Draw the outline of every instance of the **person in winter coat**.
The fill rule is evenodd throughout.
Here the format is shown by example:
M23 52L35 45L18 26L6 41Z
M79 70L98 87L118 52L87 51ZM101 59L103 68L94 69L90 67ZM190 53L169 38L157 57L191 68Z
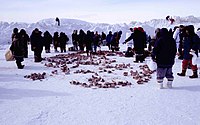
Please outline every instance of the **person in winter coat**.
M123 44L127 43L127 51L125 53L125 57L133 57L134 53L134 50L132 48L134 41L132 42L124 42ZM132 34L134 31L134 29L132 28L128 29L131 31Z
M68 36L64 33L62 31L60 34L59 41L60 45L61 53L66 52L66 45L69 40Z
M196 33L200 39L200 28L198 28ZM198 45L199 47L198 52L200 52L200 44Z
M19 33L21 41L23 42L24 48L24 58L28 58L28 43L30 40L29 36L24 29L21 29Z
M97 51L97 47L100 47L101 36L97 33L99 32L97 30L94 35L94 43L93 41L94 53L98 52Z
M118 31L117 34L116 41L116 45L115 50L118 51L119 51L120 48L119 45L122 34L122 31Z
M111 49L111 41L112 35L112 31L109 31L109 33L106 37L106 43L109 49L110 51Z
M15 34L14 38L13 36L13 41L11 46L10 49L12 52L16 61L16 62L18 69L23 69L24 67L25 66L20 63L24 61L24 44L22 40L21 42L20 35L19 34Z
M92 50L92 46L93 38L92 31L91 33L88 29L86 36L85 35L85 39L86 43L85 41L86 49L87 56L91 56Z
M199 38L197 34L195 34L194 30L194 26L192 25L188 25L190 26L186 26L184 30L183 41L183 56L182 67L182 71L181 73L177 73L177 75L181 76L185 76L186 75L186 71L188 67L188 65L190 66L193 71L193 75L191 76L188 77L190 78L198 78L198 76L197 72L198 68L196 64L193 64L192 59L192 55L189 53L192 51L194 51L197 56L198 54L198 50Z
M177 45L179 57L177 58L181 60L183 59L183 31L184 27L185 26L181 25L177 28L176 28L173 34L173 38L175 39Z
M144 29L134 28L134 31L129 38L126 39L124 43L126 43L131 40L133 39L134 43L134 48L136 55L136 60L134 62L138 63L139 61L142 62L144 61L144 50L146 42L146 33L142 30Z
M14 39L16 34L18 34L18 28L14 28L13 31L11 38L13 42Z
M52 35L47 31L45 31L44 34L43 39L45 48L45 52L48 53L50 53L50 46L52 43Z
M155 31L155 36L152 37L149 43L148 50L149 51L151 52L153 47L154 47L155 43L155 41L157 41L160 37L160 28L157 28Z
M172 68L175 62L176 50L176 43L175 41L169 33L167 29L166 28L162 28L160 31L160 37L155 43L152 54L152 58L157 64L157 81L160 89L164 88L163 87L163 81L164 77L166 77L168 81L167 82L167 86L168 88L172 88L172 83L174 79L173 72L172 73Z
M106 44L106 34L103 32L102 31L101 38L101 42L104 47Z
M34 56L35 62L41 62L42 60L41 54L43 50L43 39L41 35L42 33L43 32L39 31L40 30L36 28L32 33L30 37L31 43L31 47L33 52L34 50Z
M78 49L78 42L79 38L77 32L77 30L74 30L72 36L72 42L74 50L77 51Z
M60 46L59 40L59 36L58 32L54 32L53 41L54 48L55 52L58 52L57 48Z
M79 43L78 44L81 51L84 51L85 37L85 32L81 29L79 32L78 38L79 36L79 42L78 40Z
M111 40L111 49L113 53L116 49L117 43L117 34L119 33L116 32L112 35Z
M58 24L59 27L60 25L60 20L57 16L55 20Z

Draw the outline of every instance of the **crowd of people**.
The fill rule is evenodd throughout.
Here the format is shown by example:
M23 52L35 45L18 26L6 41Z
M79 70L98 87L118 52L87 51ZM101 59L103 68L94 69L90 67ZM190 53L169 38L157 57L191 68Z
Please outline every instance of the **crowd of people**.
M50 31L46 31L43 33L37 28L35 28L32 32L30 36L28 35L24 29L21 29L19 32L18 28L14 28L13 30L12 37L12 44L10 48L15 58L17 66L19 69L23 69L24 65L21 64L21 62L25 59L23 58L28 58L28 46L29 42L31 45L31 49L34 53L34 61L36 62L40 62L42 61L42 57L41 55L44 47L46 53L50 53L50 47L52 43L56 52L58 52L57 48L60 47L61 54L62 52L66 52L66 45L69 40L68 36L63 32L59 32L61 33L55 32L53 36L48 32Z
M167 85L168 88L172 88L172 82L174 78L172 71L172 68L175 62L175 58L177 51L179 56L180 57L177 58L182 60L182 71L181 73L177 73L178 76L186 76L186 71L188 68L192 69L193 73L189 78L198 78L198 69L197 64L193 61L192 61L195 56L199 57L198 56L198 54L200 50L200 36L198 36L193 25L189 25L185 26L181 25L179 26L174 28L174 30L169 31L165 28L159 29L156 30L156 34L155 38L153 45L152 58L157 64L157 80L159 84L160 88L163 88L163 80L165 76L168 80Z
M178 52L178 59L182 59L182 72L176 74L179 76L186 76L186 70L190 67L193 71L193 75L189 78L198 78L197 65L192 62L193 52L197 57L200 50L200 28L195 34L195 29L193 25L184 26L182 25L178 26L173 28L175 29L157 28L155 31L155 35L152 37L146 34L145 30L141 27L130 28L131 34L127 39L123 42L124 44L132 40L133 44L133 47L128 47L127 51L125 56L130 57L135 57L135 63L144 62L146 56L149 56L145 53L148 52L152 56L152 60L157 63L157 81L159 84L160 88L163 88L163 80L165 76L168 80L167 85L168 89L172 87L172 82L174 78L172 71L172 68L175 62L175 57ZM60 52L66 52L66 45L70 38L63 32L56 32L52 35L46 30L43 34L37 27L33 31L29 38L29 36L24 29L19 30L14 27L12 37L12 44L10 49L13 53L16 60L17 67L22 70L25 66L20 63L25 59L23 58L28 58L28 43L32 44L31 45L31 49L34 53L34 62L41 62L42 60L41 54L44 46L46 53L50 53L50 47L52 43L55 51L55 52L59 52L57 47L60 47ZM119 51L119 41L122 35L122 31L118 31L113 33L110 31L107 35L103 32L101 33L90 31L89 30L86 32L82 30L74 30L71 36L73 46L72 49L74 51L86 51L88 56L97 52L97 47L101 47L101 45L106 45L111 52Z

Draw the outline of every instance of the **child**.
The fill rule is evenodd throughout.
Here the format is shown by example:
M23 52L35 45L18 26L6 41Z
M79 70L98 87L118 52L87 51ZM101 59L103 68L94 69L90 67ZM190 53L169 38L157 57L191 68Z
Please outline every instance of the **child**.
M167 88L172 88L172 83L174 79L172 69L173 66L175 61L176 51L176 43L174 39L170 35L167 29L166 28L162 28L160 31L160 39L158 39L155 43L155 45L153 49L152 58L157 64L157 81L160 89L163 89L163 81L164 77L166 77L168 81L167 84Z

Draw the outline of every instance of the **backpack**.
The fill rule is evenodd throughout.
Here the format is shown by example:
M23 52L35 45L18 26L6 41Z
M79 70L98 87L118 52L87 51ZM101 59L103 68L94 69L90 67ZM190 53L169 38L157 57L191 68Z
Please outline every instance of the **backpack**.
M196 33L192 38L192 47L191 47L195 52L195 53L198 57L198 51L200 48L200 39L198 35Z

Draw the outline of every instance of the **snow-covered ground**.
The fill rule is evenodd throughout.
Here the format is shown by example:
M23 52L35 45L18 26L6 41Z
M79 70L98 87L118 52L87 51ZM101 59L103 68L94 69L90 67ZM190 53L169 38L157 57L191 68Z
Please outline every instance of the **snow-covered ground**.
M123 64L130 64L130 67L122 70L112 70L112 73L102 72L101 74L98 69L102 65L91 66L93 65L81 65L77 68L70 68L70 74L66 75L57 68L58 74L52 74L51 72L56 69L43 66L48 62L35 63L33 59L33 52L29 50L29 58L24 60L25 68L23 69L17 69L14 61L6 62L4 56L7 46L1 46L0 53L0 125L200 125L200 79L190 79L187 77L193 73L189 68L186 77L180 77L175 74L181 71L181 60L176 59L176 62L173 68L175 78L173 86L173 89L158 89L156 82L156 73L152 73L152 78L148 83L138 84L130 75L126 76L122 75L124 71L139 70L139 66L147 63L151 59L148 57L144 63L133 63L134 58L128 58L117 56L112 56L106 57L112 60L116 60L116 62L110 65ZM97 73L108 81L116 80L127 81L133 84L132 85L118 88L85 88L81 86L71 85L69 81L73 80L87 82L87 79L95 73L81 74L77 74L73 73L78 69L85 69L93 71ZM46 78L42 81L38 80L33 81L29 79L24 78L25 75L29 75L32 73L42 73L47 72ZM42 56L46 57L54 56L60 53L55 53L53 51L49 54L43 53ZM120 52L125 50L125 46L121 46ZM198 66L200 66L200 60L198 57ZM68 67L70 67L74 64L69 64ZM108 50L102 46L102 49Z

